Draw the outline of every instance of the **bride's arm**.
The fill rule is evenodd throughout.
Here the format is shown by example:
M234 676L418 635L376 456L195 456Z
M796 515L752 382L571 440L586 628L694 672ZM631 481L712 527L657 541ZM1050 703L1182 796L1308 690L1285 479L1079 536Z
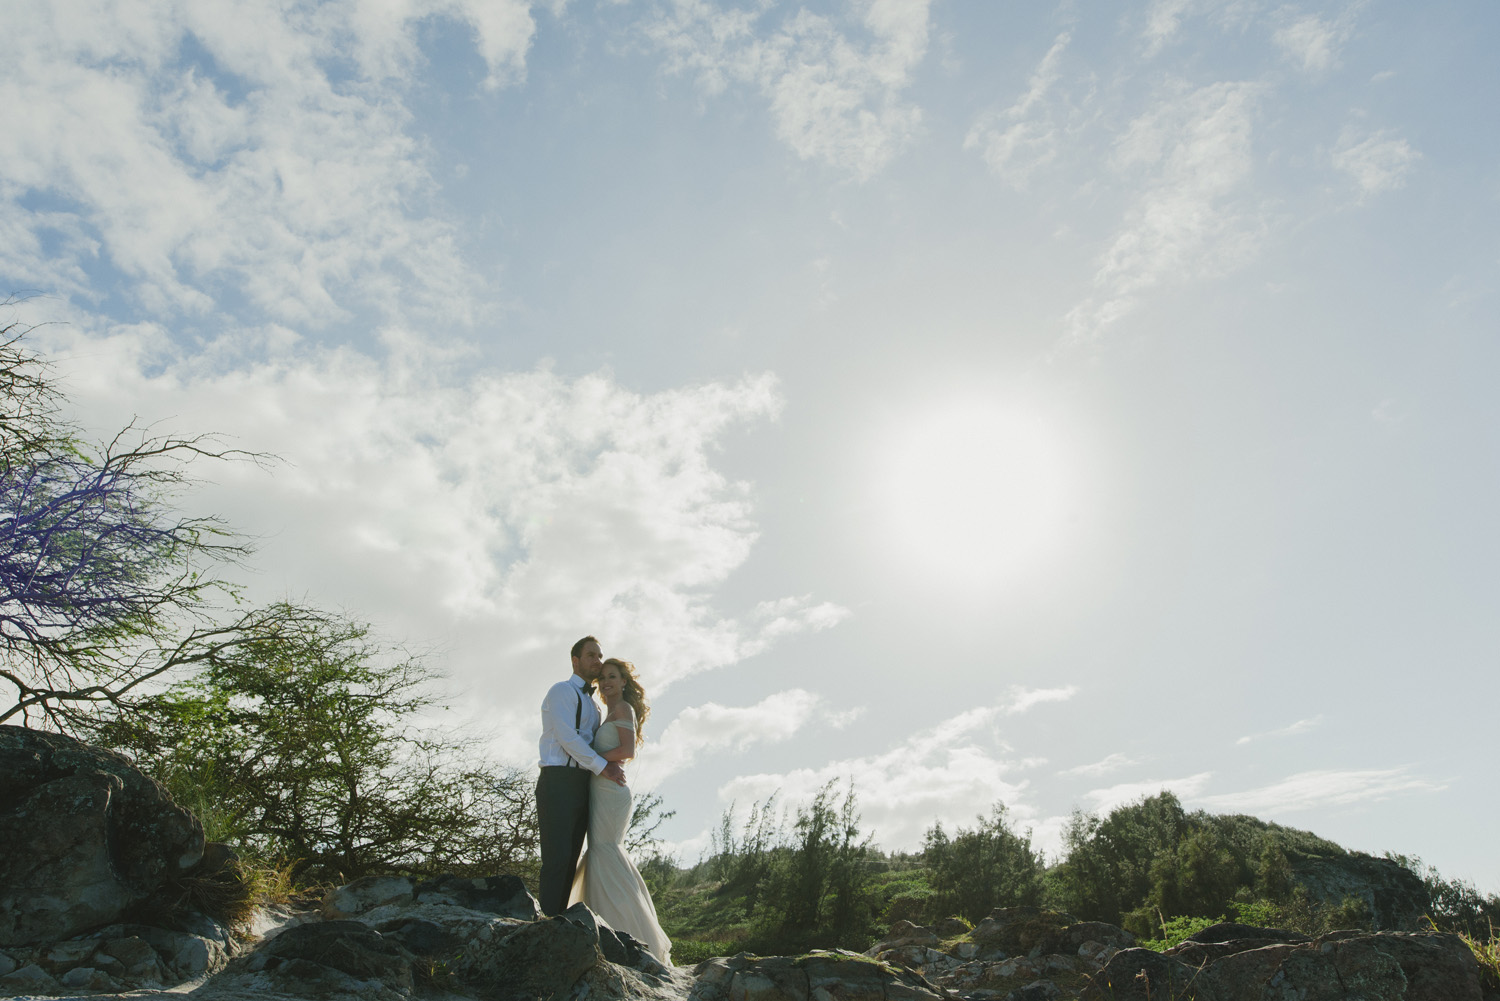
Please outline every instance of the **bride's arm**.
M600 756L609 761L618 762L634 758L636 738L633 712L627 705L625 712L619 715L612 713L604 725L616 725L619 733L620 745L610 751L600 752ZM629 725L617 725L624 722Z

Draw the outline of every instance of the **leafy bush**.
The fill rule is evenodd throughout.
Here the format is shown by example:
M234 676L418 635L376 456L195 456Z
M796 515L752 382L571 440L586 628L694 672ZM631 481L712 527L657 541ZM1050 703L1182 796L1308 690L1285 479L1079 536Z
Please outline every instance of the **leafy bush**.
M996 803L989 818L979 817L977 826L971 830L960 827L950 840L941 824L935 824L925 835L923 856L933 894L929 914L951 913L963 916L971 922L982 920L993 908L1039 903L1042 894L1041 861L1031 845L1030 832L1018 836L1009 826L1004 805Z
M1192 935L1218 922L1223 919L1201 917L1179 917L1164 922L1159 926L1160 938L1139 939L1139 946L1159 952L1174 947L1187 939Z

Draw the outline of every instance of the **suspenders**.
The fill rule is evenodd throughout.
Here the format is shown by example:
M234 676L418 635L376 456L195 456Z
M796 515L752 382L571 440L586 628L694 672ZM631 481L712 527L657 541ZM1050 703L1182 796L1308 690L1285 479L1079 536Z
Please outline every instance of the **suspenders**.
M574 690L577 697L577 706L575 714L575 731L581 732L581 723L582 703L581 692ZM568 766L576 768L581 768L577 761L568 754Z

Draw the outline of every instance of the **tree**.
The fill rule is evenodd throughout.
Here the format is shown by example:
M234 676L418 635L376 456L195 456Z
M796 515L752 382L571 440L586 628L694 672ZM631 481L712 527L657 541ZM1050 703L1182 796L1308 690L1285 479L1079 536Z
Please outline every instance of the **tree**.
M1010 828L1004 804L996 803L989 818L980 817L974 830L961 829L950 839L939 823L929 830L924 840L924 861L934 895L929 904L935 915L958 914L976 924L997 907L1036 904L1041 896L1041 860L1032 848L1030 832L1019 836Z
M780 949L847 944L863 933L871 918L869 876L865 863L870 850L870 836L861 836L856 797L852 785L839 803L833 782L828 782L806 808L799 806L791 837L774 850L757 903L755 919L761 941L767 946Z
M101 447L87 446L77 429L58 417L60 399L41 360L20 347L20 335L13 324L0 331L0 677L12 687L11 703L0 702L0 721L43 722L68 731L99 706L128 706L145 684L177 666L162 653L221 632L203 613L209 592L227 590L210 570L247 554L217 519L181 517L168 502L186 481L185 464L198 458L261 457L218 446L212 437L155 436L131 424Z
M279 604L264 611L253 628L238 630L231 640L197 652L195 675L96 727L97 738L134 756L170 787L198 797L212 834L259 854L291 860L295 878L344 881L375 873L452 871L533 873L538 859L535 808L528 781L519 771L485 764L468 743L417 728L415 718L434 705L433 676L419 660L371 641L367 625L296 606Z

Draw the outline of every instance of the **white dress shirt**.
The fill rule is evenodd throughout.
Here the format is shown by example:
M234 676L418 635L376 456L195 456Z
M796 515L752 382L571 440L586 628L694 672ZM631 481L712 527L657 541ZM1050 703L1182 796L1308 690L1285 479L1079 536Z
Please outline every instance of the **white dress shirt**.
M584 692L585 681L578 675L574 674L550 688L542 704L542 732L539 744L540 766L573 766L586 768L595 774L602 772L608 762L593 751L591 744L600 721L599 710L593 698Z

